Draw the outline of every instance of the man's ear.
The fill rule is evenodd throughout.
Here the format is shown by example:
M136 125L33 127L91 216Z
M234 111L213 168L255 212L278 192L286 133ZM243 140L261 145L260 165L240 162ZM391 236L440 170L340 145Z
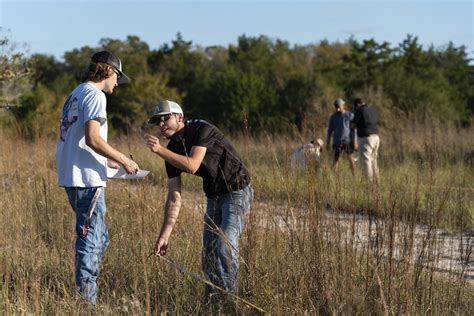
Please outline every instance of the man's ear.
M111 77L112 76L114 72L112 67L111 66L107 66L107 78Z

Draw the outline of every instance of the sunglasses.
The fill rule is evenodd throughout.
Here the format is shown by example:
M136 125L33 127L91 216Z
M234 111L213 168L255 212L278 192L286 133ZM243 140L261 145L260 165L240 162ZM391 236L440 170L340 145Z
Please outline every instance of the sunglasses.
M157 121L157 125L158 125L162 122L166 122L173 114L164 114L166 115L159 116Z
M114 72L117 76L117 80L118 79L121 77L121 73L119 71L112 67L112 68Z

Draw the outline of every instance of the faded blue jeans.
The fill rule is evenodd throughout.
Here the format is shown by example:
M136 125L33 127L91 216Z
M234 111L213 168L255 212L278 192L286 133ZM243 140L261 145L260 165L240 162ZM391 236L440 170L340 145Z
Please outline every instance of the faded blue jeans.
M207 210L204 221L203 244L203 256L202 260L203 270L209 280L214 284L232 293L236 292L239 266L239 261L238 254L240 237L244 229L246 215L249 211L254 195L254 189L249 185L241 190L232 192L213 198L207 198ZM214 288L207 286L206 291L206 295L211 295L216 292Z
M105 221L106 208L105 199L105 187L92 187L88 188L76 187L66 187L66 191L70 203L76 215L76 224L75 228L76 232L75 253L75 280L79 291L84 298L95 306L97 298L97 280L100 264L106 249L109 243L109 236Z

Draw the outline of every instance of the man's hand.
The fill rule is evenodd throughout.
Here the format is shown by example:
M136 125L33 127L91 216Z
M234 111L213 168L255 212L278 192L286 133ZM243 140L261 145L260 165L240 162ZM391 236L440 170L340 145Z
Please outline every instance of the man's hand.
M161 145L158 138L152 135L147 134L146 136L145 134L146 143L147 147L154 153L158 153L158 152L162 146Z
M160 256L165 255L168 247L168 240L159 236L156 242L155 247L155 254Z
M139 171L139 167L137 163L131 159L125 156L123 161L123 166L127 173L130 174L136 173Z
M107 165L115 169L116 167L112 166L111 160L117 162L115 163L120 163L128 174L132 174L139 171L139 167L134 161L112 147L101 137L100 132L100 122L96 120L90 120L85 123L85 139L86 145L90 147L92 150L108 159Z
M139 166L132 160L128 158L124 155L122 158L123 164L122 164L126 172L129 174L137 173L139 170ZM121 165L121 164L111 159L107 159L107 165L109 168L116 169L120 169Z

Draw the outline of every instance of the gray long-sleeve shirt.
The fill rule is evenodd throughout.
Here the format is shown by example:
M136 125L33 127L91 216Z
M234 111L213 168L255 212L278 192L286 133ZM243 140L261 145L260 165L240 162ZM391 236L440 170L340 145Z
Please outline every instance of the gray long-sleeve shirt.
M349 144L354 141L355 134L354 129L350 129L350 123L354 117L353 113L349 111L342 112L336 112L331 115L327 132L327 136L326 143L328 146L330 145L331 135L333 135L333 142L332 146L335 147L339 146L342 144Z

